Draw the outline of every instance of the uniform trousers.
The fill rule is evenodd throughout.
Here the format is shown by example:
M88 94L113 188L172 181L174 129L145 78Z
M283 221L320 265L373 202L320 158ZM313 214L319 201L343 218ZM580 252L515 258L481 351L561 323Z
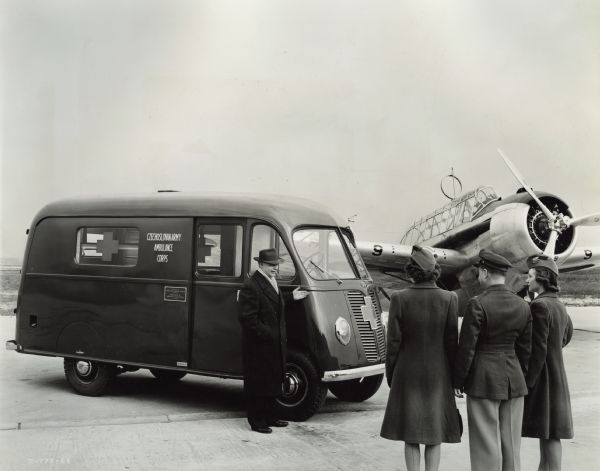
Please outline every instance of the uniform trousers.
M249 424L253 427L264 427L270 425L275 421L276 417L274 416L275 412L276 397L265 396L246 395L247 407L247 416Z
M520 471L520 450L523 412L524 398L520 397L504 400L494 400L471 397L467 396L467 404L471 471Z

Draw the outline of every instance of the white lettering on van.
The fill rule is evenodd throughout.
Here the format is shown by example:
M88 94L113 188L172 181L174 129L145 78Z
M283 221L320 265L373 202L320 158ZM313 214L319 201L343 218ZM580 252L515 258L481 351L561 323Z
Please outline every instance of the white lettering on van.
M147 241L170 242L180 242L182 238L182 233L147 233L146 238Z
M158 244L154 244L154 251L157 252L173 252L173 245L175 244L170 244L156 243Z
M168 254L158 254L156 259L158 263L168 263Z

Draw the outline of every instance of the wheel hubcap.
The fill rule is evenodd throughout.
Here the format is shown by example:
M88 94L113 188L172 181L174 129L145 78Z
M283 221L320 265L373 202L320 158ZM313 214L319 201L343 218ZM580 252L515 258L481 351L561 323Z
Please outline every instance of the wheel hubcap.
M92 366L90 362L86 361L78 361L76 364L76 369L79 376L85 377L89 376L92 370Z
M306 374L300 366L292 363L288 363L284 379L283 392L281 397L277 401L285 407L294 407L298 405L307 397L308 391L308 381Z
M285 376L284 390L283 394L286 398L294 396L298 392L300 385L300 380L296 374L287 372Z

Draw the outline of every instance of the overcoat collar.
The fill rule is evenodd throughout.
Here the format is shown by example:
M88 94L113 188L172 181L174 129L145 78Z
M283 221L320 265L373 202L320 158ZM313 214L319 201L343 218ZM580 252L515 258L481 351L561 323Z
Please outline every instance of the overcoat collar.
M269 282L262 274L257 271L254 272L253 277L258 285L262 289L266 296L270 298L273 302L278 303L280 300L279 295L272 286Z
M412 284L409 288L414 289L437 289L438 287L434 281L430 280L430 281L421 282L421 283Z
M510 291L508 287L504 284L494 284L496 285L489 286L489 287L485 289L485 292L494 291Z
M538 299L543 297L554 298L558 298L558 294L556 292L546 291L538 296L534 299Z

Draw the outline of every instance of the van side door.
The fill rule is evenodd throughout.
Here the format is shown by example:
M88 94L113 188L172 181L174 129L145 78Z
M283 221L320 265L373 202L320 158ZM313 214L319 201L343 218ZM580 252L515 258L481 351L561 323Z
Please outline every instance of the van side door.
M195 222L195 229L193 287L193 307L191 353L191 368L204 372L221 373L238 377L242 375L241 343L241 326L238 319L237 293L241 289L246 271L245 260L246 242L246 220L231 218L198 218Z

